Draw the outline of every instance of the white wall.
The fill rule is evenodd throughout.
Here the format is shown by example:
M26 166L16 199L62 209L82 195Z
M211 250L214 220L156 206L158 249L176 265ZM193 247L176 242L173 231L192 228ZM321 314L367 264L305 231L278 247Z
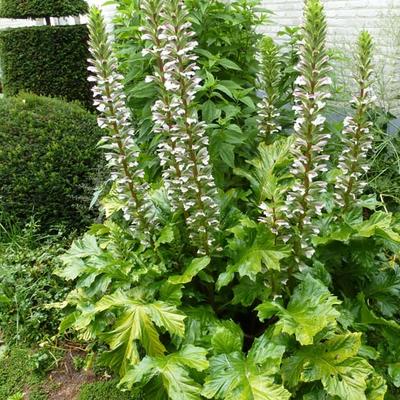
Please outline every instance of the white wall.
M108 0L87 0L89 6L95 5L102 8L104 17L108 23L111 23L115 10L116 7L112 5L104 5L104 3Z

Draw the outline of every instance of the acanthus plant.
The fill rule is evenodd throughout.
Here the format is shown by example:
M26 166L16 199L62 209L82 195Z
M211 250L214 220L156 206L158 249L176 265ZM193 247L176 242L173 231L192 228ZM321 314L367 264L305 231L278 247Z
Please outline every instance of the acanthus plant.
M259 110L258 113L259 117L258 121L259 127L259 134L260 140L269 143L273 140L273 137L280 132L282 128L279 124L280 113L278 108L279 92L279 85L281 78L281 73L282 67L280 64L279 51L277 46L270 37L264 37L261 41L261 50L259 55L261 68L260 79L260 86L264 92L264 96L258 105Z
M266 21L266 12L260 8L259 0L237 0L228 2L221 0L187 0L185 4L198 44L194 50L198 57L196 61L199 66L198 77L202 78L202 84L196 96L200 109L201 119L208 124L207 134L210 141L209 150L214 177L219 187L229 188L237 177L232 174L232 168L242 164L255 153L253 144L253 140L257 133L255 113L257 98L254 88L257 74L257 62L255 58L256 44L261 36L257 28ZM125 78L125 87L129 108L134 116L138 131L138 139L150 174L159 174L159 161L157 153L158 137L154 135L151 108L159 98L156 82L144 79L153 73L153 64L148 54L142 51L144 46L141 29L146 24L141 8L142 2L135 0L116 0L118 11L116 19L115 40L114 46Z
M145 0L141 10L143 48L154 70L148 79L154 81L159 99L153 104L153 136L158 144L161 170L158 175L143 173L141 145L132 137L137 162L128 167L129 176L139 176L140 182L132 181L154 216L148 240L143 240L122 217L129 209L135 216L141 207L124 197L112 194L102 201L109 215L104 223L96 225L62 257L66 267L58 273L77 284L62 305L73 308L60 330L73 329L99 352L101 361L120 373L122 387L146 398L173 399L228 399L281 400L290 399L375 400L398 397L400 384L398 304L400 293L400 276L398 262L400 239L398 221L371 197L356 195L343 207L336 201L344 186L362 187L360 171L365 170L369 140L367 111L371 103L371 37L364 31L359 38L356 81L359 91L353 102L352 116L346 119L338 167L327 154L329 137L324 114L330 91L329 62L325 48L326 24L320 0L306 0L295 93L295 118L292 136L274 135L269 143L259 143L257 157L231 172L249 181L248 187L217 188L212 179L205 126L199 118L199 82L194 53L195 43L183 1L173 0L162 6L160 0ZM91 9L91 43L108 49L103 54L91 49L102 65L115 65L99 10ZM103 100L114 97L123 100L118 84ZM112 171L124 165L125 157L113 157ZM109 133L111 144L120 137ZM99 73L95 81L107 81ZM98 85L100 97L106 89Z

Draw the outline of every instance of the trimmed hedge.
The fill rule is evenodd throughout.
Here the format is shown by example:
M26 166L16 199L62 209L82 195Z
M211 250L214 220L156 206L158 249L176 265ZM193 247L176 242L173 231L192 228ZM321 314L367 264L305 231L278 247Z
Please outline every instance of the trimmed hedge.
M90 221L82 219L82 207L88 215L90 196L93 192L95 179L99 176L99 166L103 165L101 153L96 145L101 135L95 116L75 103L67 103L61 100L37 96L30 94L21 94L17 98L0 98L0 211L13 221L22 225L32 216L39 220L44 229L52 225L60 223L72 228L81 227Z
M0 32L0 56L2 75L3 90L6 95L16 95L19 91L32 92L39 95L54 97L61 97L67 100L78 100L90 108L92 107L92 97L88 80L87 61L89 54L87 45L88 33L86 25L74 25L72 26L40 26L24 28L8 29Z
M0 17L5 18L33 18L52 17L75 16L87 13L88 9L88 6L85 0L0 0Z

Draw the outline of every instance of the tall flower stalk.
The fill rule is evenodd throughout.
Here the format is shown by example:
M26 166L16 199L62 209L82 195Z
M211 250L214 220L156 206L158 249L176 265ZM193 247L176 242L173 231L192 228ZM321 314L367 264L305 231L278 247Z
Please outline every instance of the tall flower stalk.
M89 60L90 65L89 70L93 75L88 78L94 83L93 88L94 104L99 112L98 123L100 127L108 131L108 135L103 137L100 143L106 151L105 156L111 172L111 179L114 184L116 195L123 205L122 207L124 218L131 223L136 232L149 233L148 225L146 218L147 203L145 196L148 186L144 179L144 172L138 162L139 150L135 142L135 135L130 118L130 113L126 106L122 82L124 78L117 72L117 60L113 53L106 30L104 20L100 10L93 6L90 11L89 24L89 30L90 34L89 47L92 56Z
M324 130L325 117L320 113L325 109L326 99L330 97L329 88L332 80L327 76L330 70L328 57L325 46L326 36L326 21L321 0L306 0L303 30L303 40L300 44L298 70L299 76L295 82L296 86L294 93L295 103L294 109L297 117L294 128L295 132L295 139L291 150L294 160L291 171L296 181L287 196L288 215L296 234L295 253L297 260L311 257L314 251L310 243L310 235L318 233L318 229L314 226L312 220L315 215L320 215L324 205L321 201L321 196L326 190L326 182L320 179L321 174L327 171L326 161L330 158L324 153L324 149L330 137Z
M162 177L173 211L183 207L180 188L182 175L181 167L178 161L180 157L178 148L178 144L174 134L175 127L174 108L174 94L168 91L165 61L161 54L164 48L166 41L166 36L162 31L162 16L163 2L159 0L143 0L141 4L141 8L143 12L143 24L140 29L142 33L142 39L149 42L150 46L146 48L142 51L143 55L151 54L154 60L154 74L145 78L147 82L154 81L157 87L159 97L152 107L152 117L154 125L153 132L162 135L158 147L158 153L162 170ZM184 211L185 218L187 216L185 210Z
M277 101L279 100L279 85L281 74L278 48L270 37L263 37L260 44L259 58L260 64L260 74L259 78L260 82L260 88L265 94L263 98L258 105L258 114L259 136L260 140L266 143L270 143L273 139L273 136L280 132L282 129L278 122L280 115L277 105Z
M208 149L208 140L205 124L199 120L195 101L195 96L200 87L200 79L197 75L198 67L196 63L197 56L192 52L197 45L189 20L188 12L183 2L179 0L171 0L166 5L156 0L149 0L143 7L146 17L147 25L144 29L144 38L150 40L152 44L148 51L154 54L156 62L155 74L151 79L155 79L161 89L162 99L154 105L153 112L156 129L160 129L163 134L160 155L170 195L174 197L179 189L179 201L182 203L192 244L198 248L199 254L209 254L214 244L214 237L219 225L219 208L217 202L218 193L212 174ZM156 17L155 12L159 13Z
M354 79L358 87L358 94L354 96L351 102L355 109L354 115L346 118L344 122L344 128L342 132L342 139L343 149L339 159L338 167L342 173L337 179L335 186L335 198L338 206L343 210L348 210L356 201L357 197L361 194L366 183L360 180L361 176L368 171L367 153L372 148L372 137L370 130L372 124L369 120L367 111L374 101L371 85L373 71L372 68L372 51L373 45L371 36L367 31L363 31L359 36L357 45L358 49L356 58L357 64L357 68Z

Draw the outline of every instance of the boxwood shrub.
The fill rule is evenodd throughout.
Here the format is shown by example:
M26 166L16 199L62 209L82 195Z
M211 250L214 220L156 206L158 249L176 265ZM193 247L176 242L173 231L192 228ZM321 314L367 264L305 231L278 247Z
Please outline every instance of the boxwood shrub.
M21 91L30 92L41 95L55 97L62 97L68 100L78 100L89 107L91 106L91 99L90 86L87 80L87 61L89 54L87 46L88 33L86 25L75 25L71 26L41 26L7 29L0 32L0 55L2 74L3 90L6 95L14 95Z
M56 17L67 16L74 16L86 13L88 9L87 4L85 0L38 0L0 0L0 17L5 18L38 18L50 16Z
M34 215L39 220L43 228L60 223L73 228L82 226L86 222L81 217L82 201L85 209L89 208L88 188L94 187L94 178L98 172L102 157L96 145L99 139L100 133L96 123L96 117L77 104L69 103L56 99L41 97L29 94L21 94L16 98L0 98L0 212L22 224Z

